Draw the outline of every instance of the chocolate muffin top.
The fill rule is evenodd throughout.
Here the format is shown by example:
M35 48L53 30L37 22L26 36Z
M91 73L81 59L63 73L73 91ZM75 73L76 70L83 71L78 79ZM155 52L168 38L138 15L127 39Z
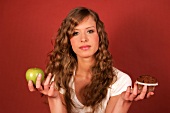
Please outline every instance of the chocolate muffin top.
M147 83L157 83L157 79L155 77L148 75L142 75L138 77L137 80L138 82Z

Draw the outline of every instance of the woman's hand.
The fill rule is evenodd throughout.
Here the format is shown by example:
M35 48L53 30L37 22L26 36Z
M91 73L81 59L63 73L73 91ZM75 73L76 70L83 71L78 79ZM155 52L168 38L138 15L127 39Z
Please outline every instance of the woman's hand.
M143 91L139 91L136 83L134 83L134 86L132 90L131 87L128 87L126 91L122 93L117 101L117 102L112 112L113 113L127 113L133 101L136 101L143 100L143 99L151 97L151 96L155 94L152 92L148 92L147 94L147 86L144 86L142 90Z
M57 89L56 87L55 89L55 83L53 82L51 83L52 74L50 72L47 77L43 83L41 83L41 74L39 74L36 81L36 85L34 86L32 81L29 81L28 83L28 87L31 92L36 91L38 91L43 94L47 96L48 96L48 101L51 113L67 113L67 111L65 105L63 105L64 99L63 101L63 96L61 96L61 95Z
M43 83L42 85L41 80L41 76L42 78L41 74L39 74L36 81L36 85L34 86L32 81L29 81L28 83L28 87L31 92L39 90L38 91L43 94L49 96L47 97L57 98L55 97L60 97L59 94L58 90L55 88L55 83L54 82L50 83L51 81L52 74L50 72L47 77Z
M134 83L134 87L132 90L129 86L126 91L127 92L122 93L122 98L127 101L137 101L142 100L146 98L150 98L153 94L154 96L154 92L148 92L147 94L147 86L146 85L144 86L143 87L142 91L139 91L136 83Z

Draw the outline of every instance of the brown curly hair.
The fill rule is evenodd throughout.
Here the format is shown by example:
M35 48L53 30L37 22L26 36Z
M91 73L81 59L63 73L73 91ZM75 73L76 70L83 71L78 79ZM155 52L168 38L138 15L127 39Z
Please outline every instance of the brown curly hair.
M106 97L108 87L113 83L113 80L116 76L115 72L113 68L112 57L109 51L108 50L108 43L109 45L107 34L105 31L103 22L100 19L97 13L90 9L83 7L79 7L70 11L70 12L67 16L63 21L58 31L55 41L54 49L50 52L49 57L49 62L46 68L46 73L51 73L56 76L55 77L55 82L59 89L61 88L65 89L64 99L65 99L66 108L68 113L72 113L72 108L74 105L73 101L71 100L72 88L70 88L69 84L74 71L77 66L77 59L76 55L73 51L70 42L70 38L72 37L74 29L85 17L91 16L94 20L96 23L96 27L99 37L99 47L97 51L94 56L96 61L94 65L91 69L92 73L92 77L91 81L83 90L84 94L83 94L86 101L85 106L89 106L93 108L93 113L99 106L102 100Z

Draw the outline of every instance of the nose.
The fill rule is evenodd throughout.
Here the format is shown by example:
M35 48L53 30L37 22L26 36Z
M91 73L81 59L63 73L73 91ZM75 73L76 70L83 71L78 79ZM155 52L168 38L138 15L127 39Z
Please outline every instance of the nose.
M81 37L81 42L87 42L88 40L88 36L86 34L82 34Z

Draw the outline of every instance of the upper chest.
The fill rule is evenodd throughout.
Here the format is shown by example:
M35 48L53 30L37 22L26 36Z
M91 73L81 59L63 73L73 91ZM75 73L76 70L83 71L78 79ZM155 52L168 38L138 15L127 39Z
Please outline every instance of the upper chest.
M85 78L87 79L83 78L75 77L74 80L74 84L75 94L78 100L82 103L84 103L83 94L84 89L86 85L88 85L91 81L91 79L89 79Z

